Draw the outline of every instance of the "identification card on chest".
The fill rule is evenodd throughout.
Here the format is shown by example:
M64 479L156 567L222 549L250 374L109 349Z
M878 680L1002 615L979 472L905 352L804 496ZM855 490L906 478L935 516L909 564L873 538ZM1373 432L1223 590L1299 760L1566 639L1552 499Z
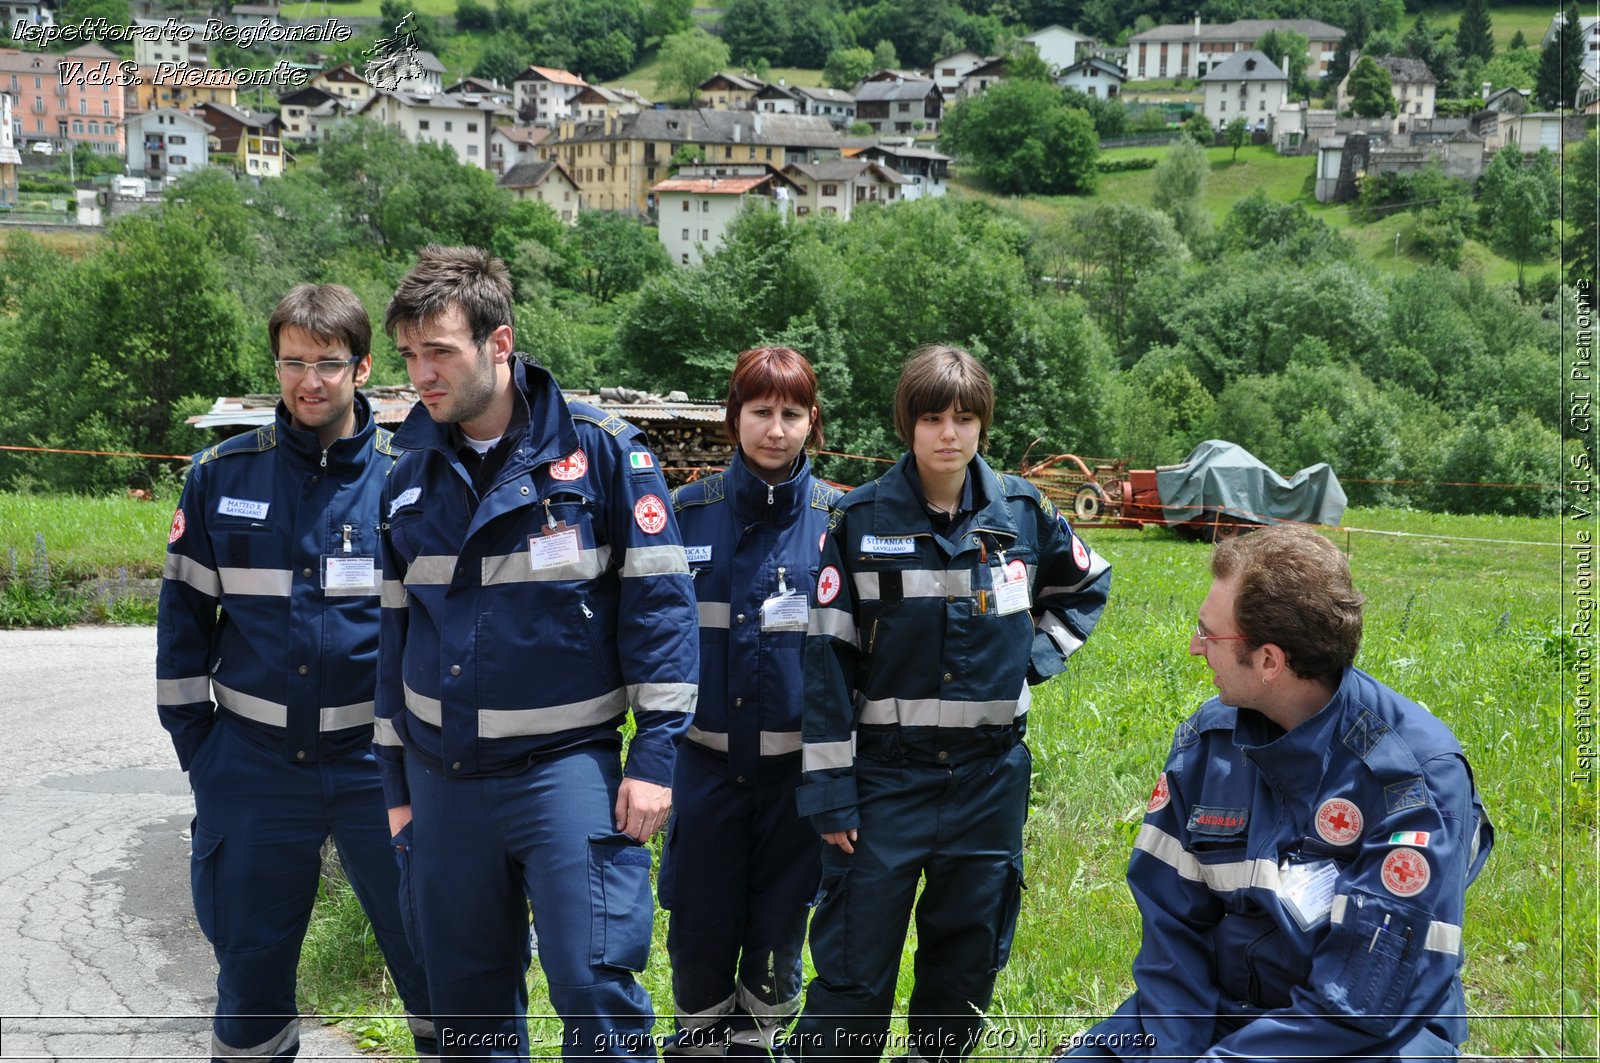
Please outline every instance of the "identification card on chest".
M1020 559L1006 562L1004 552L999 555L1000 565L996 570L994 582L996 613L1001 616L1028 610L1031 606L1031 594L1026 563Z
M351 594L370 593L377 590L375 559L371 556L362 556L355 554L352 543L352 536L356 530L355 525L346 523L342 527L342 540L339 552L323 557L323 590L332 594Z
M804 632L807 627L809 612L808 598L787 583L785 567L778 567L778 591L764 601L761 608L761 627L764 632L796 631Z
M540 532L528 537L530 566L532 572L541 572L579 564L581 557L581 543L579 529L561 522L555 522L546 525Z
M1332 905L1339 868L1334 861L1325 859L1299 863L1292 858L1286 858L1280 867L1278 897L1302 930L1311 930L1328 918Z

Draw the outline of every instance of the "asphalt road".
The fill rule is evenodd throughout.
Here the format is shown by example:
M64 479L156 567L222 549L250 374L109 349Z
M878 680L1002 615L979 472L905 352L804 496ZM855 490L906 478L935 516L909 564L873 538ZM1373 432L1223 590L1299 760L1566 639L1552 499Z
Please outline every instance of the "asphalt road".
M0 1060L208 1060L215 960L194 919L188 887L188 826L194 810L188 786L154 710L154 628L79 628L62 631L0 631L0 836L7 840L0 848ZM301 1059L365 1059L342 1034L312 1022L303 1022Z

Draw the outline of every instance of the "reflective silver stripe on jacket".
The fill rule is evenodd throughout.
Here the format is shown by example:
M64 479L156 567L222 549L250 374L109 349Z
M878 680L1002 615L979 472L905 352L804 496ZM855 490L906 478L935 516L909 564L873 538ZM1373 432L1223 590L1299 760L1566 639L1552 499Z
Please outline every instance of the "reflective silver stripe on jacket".
M165 558L163 570L163 578L185 583L201 593L213 598L220 597L221 591L221 583L217 571L185 555L170 552Z
M202 675L172 679L157 679L157 704L172 705L211 701L210 677Z
M902 570L898 571L903 597L972 597L972 573L970 569L950 570L938 569L934 570ZM863 601L875 601L881 598L880 588L881 578L886 572L853 572L853 584L857 598Z
M825 607L814 607L809 610L807 636L828 636L852 646L858 645L858 641L854 619L849 613L843 610Z
M224 568L217 569L223 592L227 594L275 597L291 597L294 573L288 569L242 568Z
M449 585L452 581L458 559L457 555L419 555L409 565L403 580L405 586L424 585Z
M1424 941L1424 949L1459 956L1462 952L1462 927L1450 923L1431 920ZM1346 918L1349 899L1348 895L1339 894L1333 898L1330 913L1330 922L1335 925L1341 925Z
M282 728L287 726L288 709L286 705L275 703L234 690L213 679L212 684L218 704L232 713L259 723ZM319 730L324 732L342 730L374 723L374 701L319 708Z
M1089 555L1089 567L1088 574L1081 580L1069 586L1043 588L1038 592L1038 596L1041 600L1050 596L1073 593L1085 587L1099 577L1109 567L1109 562L1098 554L1084 542L1080 539Z
M827 742L805 742L802 747L802 769L806 772L851 767L855 759L855 739L853 735L849 741Z
M627 689L628 701L635 712L647 711L693 713L698 699L698 683L677 683L655 682L630 685Z
M1263 859L1204 864L1184 849L1179 839L1146 822L1136 836L1135 847L1174 869L1181 877L1207 885L1213 892L1226 893L1253 887L1276 891L1279 885L1279 873L1276 863Z
M408 601L408 595L404 583L400 580L384 579L381 584L380 595L380 603L383 608L398 609L407 607Z
M986 726L1006 726L1027 712L1031 701L1031 694L1025 685L1020 698L988 701L961 701L937 699L867 699L862 701L858 723L866 725L896 725L908 727L967 728Z
M759 741L759 756L778 756L792 754L803 749L800 731L773 732L761 731ZM691 724L687 734L688 739L706 748L725 753L729 751L729 733L704 731Z
M386 718L376 717L374 721L373 741L379 745L398 748L402 746L397 730L392 720Z
M529 709L480 709L477 714L479 738L488 739L547 734L610 723L623 715L626 708L625 690L620 688L599 697L573 703Z
M408 711L423 721L437 727L442 727L442 703L437 699L420 694L411 689L408 684L402 683L404 703Z
M1084 644L1059 618L1052 614L1046 612L1038 621L1038 629L1048 635L1064 658L1068 657Z
M698 605L699 627L711 629L728 629L730 625L730 614L731 610L730 603L701 601Z
M685 549L679 545L655 546L629 548L625 554L621 574L623 578L632 578L659 575L681 574L687 575L689 571Z
M580 550L578 561L574 564L536 570L532 568L528 551L520 551L509 554L488 556L481 560L481 581L484 586L526 582L569 581L599 578L609 562L610 547L602 547Z

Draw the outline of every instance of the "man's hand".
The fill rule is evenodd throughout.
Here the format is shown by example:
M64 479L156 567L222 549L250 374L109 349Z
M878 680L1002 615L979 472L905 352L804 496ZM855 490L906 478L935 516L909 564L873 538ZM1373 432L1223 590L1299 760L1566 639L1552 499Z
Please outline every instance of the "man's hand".
M615 808L616 830L644 843L665 825L671 809L671 789L638 779L626 778L621 783Z
M392 838L398 835L400 831L412 821L412 808L410 804L387 809L389 829Z
M846 831L825 833L821 835L823 841L828 844L837 846L846 854L854 855L853 842L857 839L858 833L856 829Z

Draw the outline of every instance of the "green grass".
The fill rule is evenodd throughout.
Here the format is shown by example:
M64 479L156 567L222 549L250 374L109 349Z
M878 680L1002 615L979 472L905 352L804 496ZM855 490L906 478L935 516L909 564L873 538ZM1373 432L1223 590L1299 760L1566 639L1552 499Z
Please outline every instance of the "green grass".
M623 77L603 83L607 88L626 88L639 92L654 102L665 102L659 82L660 66L658 55L652 51L644 61ZM823 85L823 73L820 69L798 68L772 68L765 79L775 85L781 77L788 86L806 86L815 87ZM730 64L729 70L739 69Z
M1508 6L1490 5L1489 12L1496 49L1506 49L1514 35L1520 30L1531 48L1538 48L1556 10L1556 5L1526 5ZM1430 6L1422 12L1432 28L1457 29L1461 14L1461 4ZM1408 14L1403 21L1402 28L1407 28L1415 20L1413 15Z
M1495 854L1467 897L1465 985L1472 1015L1467 1052L1514 1058L1590 1054L1596 1050L1593 1026L1553 1016L1592 1009L1596 971L1593 940L1597 874L1594 787L1571 784L1571 704L1562 700L1560 647L1576 648L1558 633L1562 601L1561 550L1526 543L1555 544L1562 534L1556 521L1352 509L1333 539L1350 552L1357 581L1370 598L1361 666L1425 705L1454 729L1471 759L1497 834ZM992 1018L1024 1045L1052 1045L1115 1007L1131 987L1130 965L1140 939L1137 912L1123 880L1131 843L1175 726L1213 691L1204 665L1186 655L1187 635L1208 582L1207 547L1162 530L1085 532L1116 568L1115 590L1099 630L1065 676L1038 690L1029 728L1036 780L1026 837L1028 889L1010 964L999 980ZM654 946L643 980L662 1015L672 1009L663 915L658 913ZM560 1036L554 1019L533 1022L547 1056ZM550 1011L541 975L530 977L534 1013ZM896 1010L905 1011L910 989L909 943ZM352 969L341 977L374 985L373 971ZM390 996L374 990L368 1009L391 1009ZM977 1053L986 1059L1016 1054L996 1044ZM406 1040L397 1029L388 1050L403 1052ZM323 906L316 921L348 918ZM324 961L309 945L306 963Z
M21 567L32 563L37 535L43 536L52 573L57 578L76 581L115 576L121 568L132 578L151 578L160 576L173 509L169 501L145 502L128 498L23 494L0 492L0 575L5 575L9 553L14 550ZM76 460L93 461L88 456Z

